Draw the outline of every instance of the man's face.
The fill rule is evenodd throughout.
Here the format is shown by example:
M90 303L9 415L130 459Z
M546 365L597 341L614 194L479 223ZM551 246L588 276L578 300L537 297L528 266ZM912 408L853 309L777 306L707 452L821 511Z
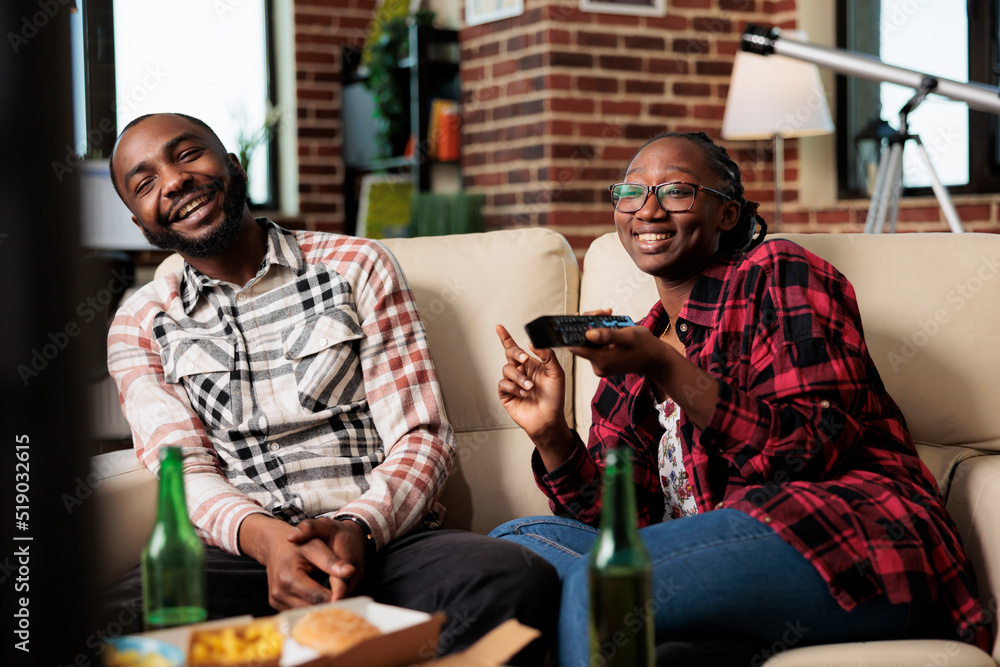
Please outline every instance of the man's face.
M133 213L133 221L139 226L150 243L162 249L175 251L186 257L204 258L218 255L235 241L241 228L247 191L246 176L234 156L226 154L221 145L203 128L180 116L160 115L148 118L126 132L116 149L113 167L125 203Z

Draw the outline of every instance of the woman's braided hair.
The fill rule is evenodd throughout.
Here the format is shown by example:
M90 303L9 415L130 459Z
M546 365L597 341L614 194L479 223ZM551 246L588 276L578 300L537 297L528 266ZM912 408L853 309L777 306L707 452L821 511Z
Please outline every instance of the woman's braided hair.
M707 158L709 166L724 184L722 191L740 204L739 219L732 229L722 232L720 239L719 251L726 254L742 255L763 241L767 230L765 222L757 213L759 203L745 199L739 166L730 157L726 150L717 144L705 133L700 132L669 132L660 134L647 141L639 150L663 138L677 138L687 140L702 148ZM754 236L758 226L761 232Z

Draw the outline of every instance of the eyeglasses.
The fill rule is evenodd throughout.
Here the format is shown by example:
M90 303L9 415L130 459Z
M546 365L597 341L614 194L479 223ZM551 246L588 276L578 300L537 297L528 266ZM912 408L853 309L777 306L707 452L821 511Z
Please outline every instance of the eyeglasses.
M684 212L692 209L698 191L702 190L718 196L728 201L732 201L732 197L713 189L694 184L682 182L671 182L652 186L630 183L621 183L610 186L612 202L616 211L624 213L633 213L638 211L644 206L650 192L654 192L657 203L665 212Z

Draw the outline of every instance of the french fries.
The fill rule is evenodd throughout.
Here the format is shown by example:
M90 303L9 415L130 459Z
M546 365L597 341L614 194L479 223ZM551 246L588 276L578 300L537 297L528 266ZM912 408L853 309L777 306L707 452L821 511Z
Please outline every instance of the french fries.
M268 667L278 665L283 645L283 636L272 620L259 620L243 625L191 632L188 654L188 663L190 667Z

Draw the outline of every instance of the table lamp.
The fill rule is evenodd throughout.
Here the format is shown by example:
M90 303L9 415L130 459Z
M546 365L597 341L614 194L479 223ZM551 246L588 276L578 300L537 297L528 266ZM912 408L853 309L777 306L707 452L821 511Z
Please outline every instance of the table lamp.
M829 134L835 130L817 65L778 55L763 56L741 51L736 54L726 104L721 131L722 138L728 140L749 140L772 139L774 144L774 181L775 196L773 229L781 229L781 220L783 165L783 139ZM805 35L797 31L784 31L804 41Z

